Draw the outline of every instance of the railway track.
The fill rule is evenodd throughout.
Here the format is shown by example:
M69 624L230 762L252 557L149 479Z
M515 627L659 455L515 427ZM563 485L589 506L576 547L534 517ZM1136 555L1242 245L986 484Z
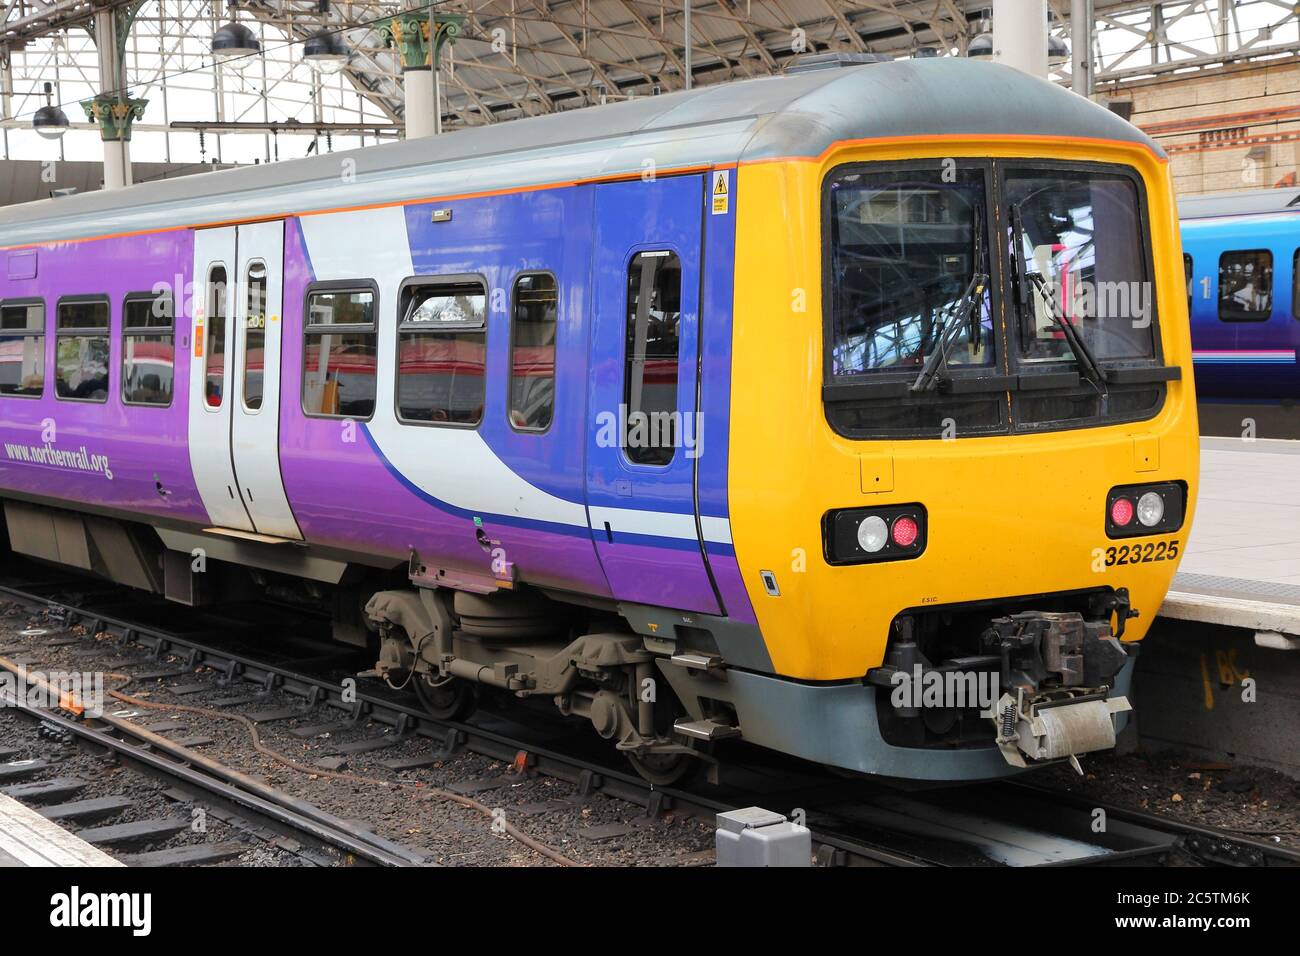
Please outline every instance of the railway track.
M705 816L756 803L806 819L820 866L1045 865L1064 863L1103 865L1150 862L1176 852L1202 863L1234 865L1299 865L1300 854L1262 841L1186 825L1171 820L1031 786L1001 784L960 791L960 803L940 794L890 792L867 780L829 778L781 760L728 771L720 785L708 788L657 788L609 763L609 756L574 751L562 737L494 720L459 723L434 720L400 693L375 680L360 679L352 686L318 670L335 662L316 645L304 644L302 656L274 660L222 642L209 626L188 632L141 622L117 610L120 589L95 590L97 583L64 580L26 583L0 580L0 595L68 627L81 626L87 635L107 635L116 647L138 649L135 657L161 663L179 657L185 674L206 666L219 674L226 707L247 704L273 692L299 700L297 715L325 715L313 728L385 729L340 747L354 756L420 737L439 755L469 751L529 773L568 782L582 799L596 793L640 807L648 820L667 812ZM161 760L187 762L165 738L142 736L128 694L120 716L106 715L122 746L140 752L142 741ZM515 836L561 862L574 862L518 832ZM1095 833L1091 824L1100 808L1111 821L1104 834ZM222 782L242 793L248 792L247 781L227 777ZM209 776L222 777L218 767L206 767Z
M176 866L210 865L239 859L256 850L258 863L267 863L267 854L286 865L321 866L349 865L418 866L427 863L423 855L385 839L357 825L209 759L180 742L171 741L132 719L136 712L110 706L102 715L78 720L50 707L34 705L17 695L0 693L0 700L34 727L24 747L0 750L0 791L61 824L80 826L77 835L132 866ZM30 679L24 667L0 656L0 665L21 681ZM137 846L170 843L163 849L134 853ZM64 772L64 767L78 764L76 771Z

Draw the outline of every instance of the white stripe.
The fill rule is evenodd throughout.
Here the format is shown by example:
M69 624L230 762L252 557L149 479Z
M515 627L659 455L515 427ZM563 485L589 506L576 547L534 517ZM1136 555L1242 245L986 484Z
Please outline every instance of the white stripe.
M474 429L400 424L391 402L380 400L368 429L385 457L404 477L430 496L473 514L498 514L602 530L605 522L623 533L691 540L697 537L694 516L635 509L591 508L590 526L584 504L568 501L536 488L509 468ZM378 396L394 395L396 332L394 313L400 283L414 274L404 212L401 208L385 208L305 217L300 220L316 280L372 279L379 285L381 307L376 387ZM731 544L730 524L727 518L703 517L702 522L706 541Z
M710 542L732 544L732 538L729 518L706 516L701 516L701 524L705 540Z
M608 521L612 530L632 534L672 538L682 540L695 540L697 536L695 517L689 514L666 513L647 510L592 507L590 510L593 530L603 531L604 523ZM706 516L700 520L706 541L730 544L732 540L729 519Z
M473 514L499 514L582 527L588 525L584 506L549 494L516 475L491 449L474 429L400 424L391 402L380 399L368 428L384 456L404 477L430 496ZM300 221L317 280L375 279L380 288L379 360L376 380L377 396L394 395L396 336L394 313L400 283L414 274L404 212L402 208L387 208L305 217Z

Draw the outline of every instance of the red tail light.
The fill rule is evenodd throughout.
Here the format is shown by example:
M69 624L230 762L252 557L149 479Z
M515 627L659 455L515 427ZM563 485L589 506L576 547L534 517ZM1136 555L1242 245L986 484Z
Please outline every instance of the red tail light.
M1119 497L1114 500L1111 507L1111 519L1114 525L1125 528L1132 521L1134 514L1134 505L1130 499L1123 497Z
M904 516L896 519L893 524L891 531L891 535L895 544L901 547L910 547L917 539L919 532L917 521L910 517Z

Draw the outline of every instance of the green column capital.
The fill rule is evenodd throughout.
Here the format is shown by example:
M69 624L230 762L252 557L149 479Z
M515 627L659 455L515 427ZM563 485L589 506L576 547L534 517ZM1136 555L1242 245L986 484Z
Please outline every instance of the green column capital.
M376 22L376 27L387 46L397 48L403 69L437 68L440 64L441 52L447 43L453 43L462 31L465 21L465 15L434 13L430 16L422 13L405 12ZM433 41L430 45L430 32L431 22L434 32Z
M91 99L80 102L90 121L98 123L103 141L108 142L130 142L133 122L142 117L148 101L144 99L131 98L112 94L101 94Z

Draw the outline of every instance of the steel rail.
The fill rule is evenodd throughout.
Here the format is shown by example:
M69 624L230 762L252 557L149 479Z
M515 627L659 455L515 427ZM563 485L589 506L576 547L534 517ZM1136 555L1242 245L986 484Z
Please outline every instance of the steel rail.
M0 594L34 609L52 610L63 615L67 624L85 623L91 633L105 630L149 648L155 658L188 651L187 666L202 664L224 673L228 682L240 679L302 698L308 703L343 711L355 722L367 718L394 728L401 735L416 734L438 741L448 754L460 747L496 760L512 763L524 752L530 770L573 784L584 795L596 790L646 809L648 816L676 806L714 814L739 808L736 803L676 787L656 787L629 772L472 724L440 720L411 705L371 691L359 681L352 701L344 700L344 689L336 682L264 661L154 626L144 625L16 586L0 583ZM1256 840L1095 801L1036 785L1016 781L997 784L1069 804L1082 814L1100 807L1115 819L1167 835L1175 835L1185 851L1210 863L1247 866L1270 861L1282 865L1300 865L1300 853ZM900 866L944 865L926 857L825 829L812 828L812 838L818 861L828 866L852 861L869 865ZM1078 863L1093 865L1137 860L1169 847L1151 846L1117 851Z
M105 715L96 718L121 733L138 738L149 750L46 707L34 706L18 697L6 697L6 703L36 720L44 722L114 754L128 762L217 797L322 843L378 866L400 867L429 865L425 855L357 827L316 806L231 769L120 718ZM0 666L23 681L28 678L24 668Z
M1178 835L1189 853L1208 862L1231 866L1300 866L1300 851L1237 834L1229 830L1217 829L1181 821L1160 815L1089 798L1083 795L1051 789L1031 782L1014 780L1005 782L999 786L1031 792L1040 797L1049 797L1056 803L1067 803L1078 809L1090 812L1101 808L1109 818Z
M205 665L224 673L228 680L241 679L302 698L310 705L326 706L347 713L352 720L367 718L394 728L399 735L418 734L438 741L449 754L459 747L499 761L512 762L524 751L530 770L573 784L584 795L595 790L644 808L650 816L663 809L687 808L714 814L738 809L737 804L674 787L656 787L636 775L471 724L440 720L418 708L366 690L359 681L353 702L344 700L344 690L337 683L253 658L153 626L146 626L15 586L0 583L0 594L32 608L62 612L68 625L84 622L92 632L105 630L151 649L156 659L182 648L188 651L187 666ZM812 831L812 841L821 859L854 859L870 865L899 866L931 865L926 859L839 835Z

